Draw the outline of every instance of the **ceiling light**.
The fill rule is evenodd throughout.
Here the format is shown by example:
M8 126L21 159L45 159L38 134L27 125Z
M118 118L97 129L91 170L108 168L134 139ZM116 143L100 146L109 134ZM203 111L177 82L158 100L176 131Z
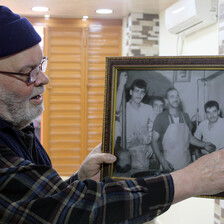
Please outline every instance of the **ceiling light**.
M88 19L88 16L83 16L83 19Z
M50 15L45 15L43 16L47 19L50 18Z
M32 10L38 12L45 12L49 11L49 8L45 7L33 7Z
M95 13L104 14L110 14L114 12L110 9L99 9L95 11L97 12Z

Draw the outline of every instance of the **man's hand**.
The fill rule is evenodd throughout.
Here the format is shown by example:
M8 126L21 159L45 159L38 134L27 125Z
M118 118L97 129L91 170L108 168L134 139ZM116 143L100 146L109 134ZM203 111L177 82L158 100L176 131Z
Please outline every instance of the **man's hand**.
M119 85L123 87L126 85L128 77L127 72L121 72L119 80Z
M171 174L173 178L175 190L174 203L186 199L186 198L198 195L210 195L219 193L224 191L224 149L222 149L204 156L203 156L188 166L180 170L176 171Z
M101 164L104 163L112 163L116 161L116 157L114 155L107 153L101 153L101 144L99 144L90 152L83 162L78 172L78 176L80 180L91 179L98 181L100 180L100 172Z
M209 142L206 142L205 145L205 150L210 153L215 151L216 150L216 146L213 144Z
M162 167L163 167L163 171L166 172L170 172L174 171L174 169L171 163L164 159L163 163L161 163Z

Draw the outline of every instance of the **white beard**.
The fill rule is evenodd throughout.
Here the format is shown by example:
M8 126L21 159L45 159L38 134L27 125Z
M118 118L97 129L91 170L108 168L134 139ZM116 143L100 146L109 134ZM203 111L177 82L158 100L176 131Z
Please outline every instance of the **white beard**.
M26 99L22 98L10 91L7 91L1 88L0 89L0 115L5 119L11 122L16 128L21 129L23 128L32 122L32 120L36 118L41 115L44 109L44 108L43 104L33 106L35 105L30 104L30 98ZM44 90L44 86L39 86L41 87L34 87L31 97L43 92ZM2 112L1 107L4 108Z

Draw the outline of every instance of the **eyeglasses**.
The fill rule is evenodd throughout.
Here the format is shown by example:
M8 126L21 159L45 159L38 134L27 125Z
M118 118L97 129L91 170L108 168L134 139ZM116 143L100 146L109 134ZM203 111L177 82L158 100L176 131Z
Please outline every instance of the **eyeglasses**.
M41 62L37 67L33 68L30 72L26 73L18 73L12 72L0 71L1 74L12 75L26 76L29 77L27 83L30 84L34 83L36 81L40 71L43 72L45 72L47 67L48 58L47 57L43 57Z

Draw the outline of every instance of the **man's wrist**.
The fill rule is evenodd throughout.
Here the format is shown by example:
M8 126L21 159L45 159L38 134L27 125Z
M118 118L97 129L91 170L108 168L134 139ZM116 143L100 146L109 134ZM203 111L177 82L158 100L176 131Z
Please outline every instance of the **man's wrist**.
M175 191L174 195L174 199L173 203L177 203L178 202L186 199L190 197L198 195L197 194L197 189L195 189L195 182L197 182L192 179L193 178L192 171L191 173L187 166L186 168L170 173L173 179L174 185L174 191Z

